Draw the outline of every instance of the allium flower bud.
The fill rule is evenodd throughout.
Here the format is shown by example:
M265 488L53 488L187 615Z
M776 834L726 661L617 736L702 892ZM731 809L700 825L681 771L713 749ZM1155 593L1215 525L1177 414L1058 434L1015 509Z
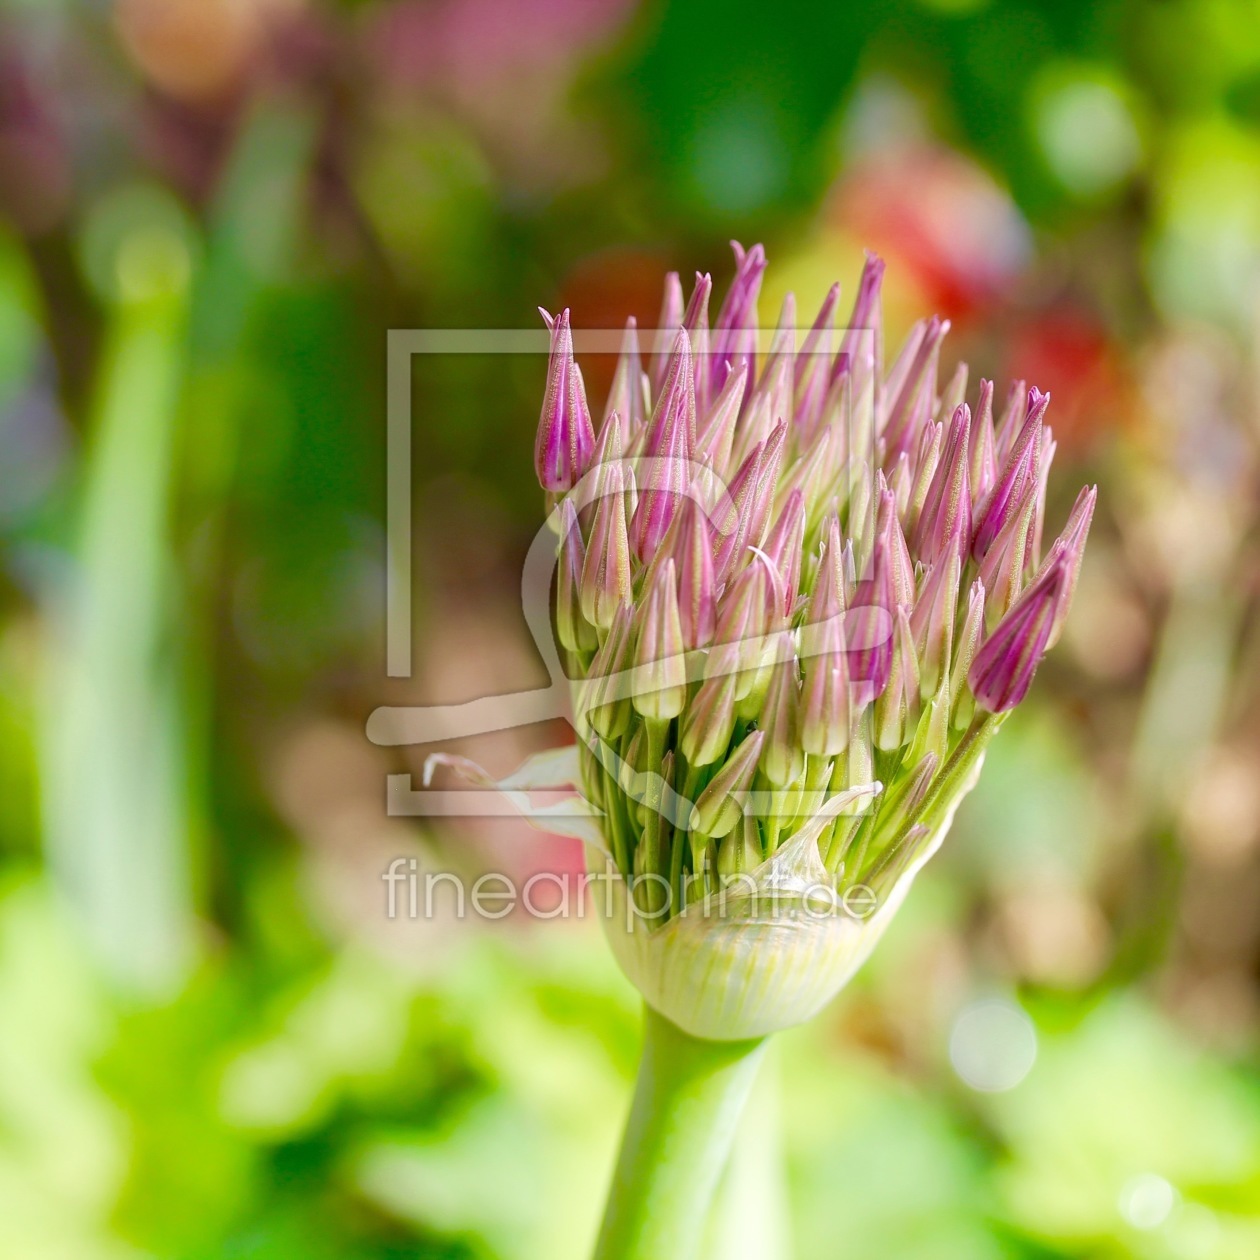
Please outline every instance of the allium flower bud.
M615 413L618 417L622 449L629 451L632 438L640 432L646 423L649 384L643 372L636 320L631 316L627 321L619 357L604 414L605 422Z
M975 780L989 739L1028 690L1038 663L1063 627L1094 510L1095 491L1084 490L1044 561L1038 563L1053 442L1046 424L1049 396L1017 382L995 427L991 381L969 401L966 366L941 363L947 322L920 320L885 371L881 311L882 261L868 257L844 334L834 328L840 294L833 287L798 350L794 299L787 299L768 354L759 362L757 301L766 265L764 250L736 248L736 276L710 324L711 279L700 275L686 305L677 275L668 277L660 324L671 338L642 373L634 327L629 325L597 450L565 311L555 321L536 463L543 486L560 498L556 625L572 687L581 755L538 760L502 784L527 811L532 787L568 790L572 813L548 812L544 826L580 835L613 879L608 935L620 964L654 1010L695 1038L740 1041L808 1019L844 984L875 944ZM857 892L867 909L856 915L847 900Z
M634 660L640 678L632 699L635 708L643 717L661 720L674 718L681 712L686 700L686 685L683 638L677 599L676 577L672 558L656 569L636 616L634 631L636 638Z
M694 385L690 344L686 331L680 330L670 356L663 385L649 424L644 451L646 467L640 480L638 502L630 529L630 540L638 557L646 564L653 559L691 481L690 463L693 454L696 428Z
M584 616L581 599L582 576L586 559L585 548L576 512L571 502L567 499L562 502L560 509L561 530L560 534L556 613L557 636L562 645L571 652L586 652L595 649L596 639L594 628Z
M767 741L763 750L761 768L767 781L777 787L785 787L799 778L804 771L805 751L801 738L800 689L797 658L791 633L785 631L777 635L772 645L773 666L762 711L762 722Z
M914 535L915 547L918 557L926 563L934 563L949 545L964 547L971 531L971 513L970 476L968 463L971 411L964 402L954 412L947 441L929 487L925 501L917 519Z
M979 705L990 712L1001 713L1013 708L1024 699L1038 665L1047 650L1059 605L1067 587L1069 558L1062 544L1057 544L1048 565L983 642L969 670L968 681Z
M742 805L739 797L746 792L752 781L765 737L765 731L752 731L732 752L724 765L710 782L698 799L690 818L691 829L711 838L721 838L734 828L742 814Z
M716 599L712 552L713 548L712 534L705 513L690 493L674 520L669 537L669 553L674 561L678 576L680 618L684 644L688 650L706 646L713 640L716 620Z
M742 359L753 360L756 351L757 301L766 265L766 257L761 244L746 252L737 242L732 242L737 264L736 275L719 312L711 337L711 381L714 394L721 389L733 366Z
M540 483L545 490L559 493L569 491L590 465L595 445L593 426L581 374L574 359L568 308L553 320L543 311L551 332L551 347L546 390L535 445L535 469Z

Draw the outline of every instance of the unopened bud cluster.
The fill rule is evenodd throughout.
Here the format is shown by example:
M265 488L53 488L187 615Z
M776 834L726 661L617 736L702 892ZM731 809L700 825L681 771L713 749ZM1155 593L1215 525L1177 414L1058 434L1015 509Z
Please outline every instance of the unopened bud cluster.
M765 355L759 355L757 302L766 263L763 249L736 248L736 276L714 320L709 317L710 277L698 275L688 301L675 274L667 280L660 349L645 363L632 319L597 431L574 350L568 310L550 318L551 354L535 461L559 537L555 627L573 679L586 796L602 811L604 836L617 868L635 883L643 909L666 920L762 862L823 813L817 853L838 890L860 884L887 893L953 807L1001 715L1020 703L1068 612L1095 503L1095 490L1082 490L1059 537L1043 545L1046 485L1056 446L1046 419L1049 396L1018 381L999 400L986 379L970 397L965 364L943 381L938 367L948 323L936 318L917 322L887 369L882 359L881 261L868 257L848 323L837 328L838 285L798 344L794 301L789 295Z

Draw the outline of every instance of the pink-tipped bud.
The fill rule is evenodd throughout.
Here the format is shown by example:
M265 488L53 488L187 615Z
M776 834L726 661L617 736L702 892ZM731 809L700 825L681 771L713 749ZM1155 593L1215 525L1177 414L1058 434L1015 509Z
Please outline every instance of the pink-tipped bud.
M1066 576L1063 590L1047 647L1052 648L1058 641L1071 606L1080 572L1085 546L1097 501L1097 486L1082 488L1072 509L1064 530L1057 541L1063 547L1066 557Z
M709 319L709 300L712 288L712 280L709 274L696 273L695 286L684 313L682 324L691 338L694 367L693 371L697 408L702 413L706 412L711 394L710 389L711 363Z
M760 718L761 725L766 734L760 772L775 787L784 787L798 779L804 770L804 752L800 736L800 691L799 668L791 633L782 630L771 642L769 653L773 663Z
M755 730L746 736L740 744L727 758L723 766L701 794L692 810L689 822L691 830L715 839L726 836L735 826L742 814L741 798L751 784L766 736L764 730Z
M781 420L774 428L766 441L758 470L755 493L752 500L749 521L748 546L761 546L765 539L775 499L777 485L786 443L787 423Z
M809 624L802 630L801 647L803 670L803 683L801 699L801 746L807 754L834 757L848 746L851 726L851 700L844 616L838 616L817 624Z
M1067 580L1068 566L1066 551L1056 543L1047 566L983 642L968 672L968 683L979 707L994 713L1005 712L1017 706L1026 696L1036 670L1046 651Z
M997 475L993 418L993 382L983 378L980 383L979 401L969 437L969 469L971 500L973 504L981 504L994 485Z
M644 426L648 415L647 393L635 318L631 316L627 321L621 348L605 410L605 423L615 412L619 419L622 451L627 451Z
M1013 605L1023 587L1028 558L1028 545L1037 505L1037 483L1031 476L1025 483L1005 525L989 547L979 567L979 574L987 593L987 618L990 628Z
M731 242L736 261L736 274L721 307L711 335L711 389L714 394L721 389L733 365L742 359L753 361L756 353L757 302L766 265L765 250L759 243L746 252L738 242Z
M714 401L697 440L697 450L720 477L724 476L730 465L736 427L751 374L750 362L742 359L737 368L729 374L724 385Z
M942 390L936 415L942 422L953 416L959 406L965 402L969 373L968 365L964 362L958 362L953 376Z
M720 496L712 517L715 533L715 577L723 583L744 556L751 541L752 519L756 508L765 451L765 442L757 445L737 471L726 489Z
M944 549L942 554L928 572L911 618L911 624L919 660L919 675L922 698L926 699L935 693L944 673L949 669L962 561L957 545Z
M620 739L629 727L631 712L627 671L631 670L633 638L633 614L630 606L619 606L607 637L593 657L582 694L579 717L584 717L604 740L613 741Z
M577 515L570 500L565 498L560 505L559 559L557 581L556 626L558 638L563 647L574 652L593 651L597 642L594 628L583 615L580 592L585 558L585 548Z
M632 699L635 709L646 718L661 720L672 719L682 711L687 697L686 668L673 560L667 560L663 565L657 566L636 616L634 662L638 676Z
M793 491L789 495L774 525L766 538L763 550L782 576L784 589L782 615L790 618L799 593L805 526L804 496L798 491Z
M712 550L712 536L706 515L695 499L693 490L685 499L671 529L670 553L677 567L680 616L684 643L689 651L706 646L713 640L716 620L716 602Z
M603 496L597 504L581 578L581 607L585 619L604 631L610 627L618 607L632 603L632 573L627 528L623 465L614 462L607 465L603 482Z
M920 683L913 635L906 610L898 608L888 685L874 702L874 740L876 747L890 752L901 747L918 716L920 700Z
M919 434L918 424L929 415L935 395L935 384L941 344L950 327L949 321L934 316L926 323L923 334L900 389L895 395L890 392L887 402L888 411L883 433L888 452L893 455L902 450L912 450Z
M658 394L665 376L669 358L671 342L675 332L681 325L684 312L684 298L680 278L677 272L668 272L665 278L663 300L658 318L651 361L650 377L653 388Z
M757 641L768 632L782 602L781 577L776 569L762 557L758 557L757 562L744 567L727 587L718 605L715 639L719 644Z
M822 419L824 405L829 391L835 335L834 322L841 287L837 283L832 285L823 301L820 311L795 358L794 375L794 421L802 445L807 445L812 441Z
M1042 422L1050 396L1034 390L1029 393L1027 418L1008 455L994 486L976 511L972 553L977 562L982 560L998 535L1022 505L1025 486L1031 480L1035 483Z
M883 539L886 545L895 602L899 607L912 608L915 598L915 579L913 561L896 510L895 498L891 491L883 488L880 493L879 506L876 524L877 536Z
M637 555L646 565L654 558L693 475L692 462L695 424L695 400L690 345L687 333L681 329L676 338L663 385L648 428L639 498L630 529L630 541Z
M949 546L964 546L971 534L971 501L968 460L971 414L966 404L962 404L954 411L943 455L938 463L914 531L914 547L919 559L928 564L935 564Z
M845 568L845 544L841 534L838 518L832 514L823 527L823 547L807 612L807 621L812 624L818 624L838 616L847 608L847 586Z
M1029 391L1026 382L1022 380L1015 380L1010 384L1000 418L995 423L995 457L999 467L1009 454L1016 438L1024 423L1028 411Z
M887 684L891 668L896 609L888 541L883 535L876 535L869 576L858 583L845 619L849 674L853 684L855 708L859 710L883 692Z
M535 470L543 489L558 493L569 491L591 465L595 446L594 430L581 375L574 358L569 312L567 308L550 323L551 343L546 390L535 445Z
M949 687L952 698L952 722L957 729L965 728L970 722L974 708L974 698L967 684L967 675L983 636L985 621L985 590L982 582L978 579L970 586L967 608L961 629L954 641Z
M705 678L686 709L680 724L680 747L688 763L693 766L710 765L726 753L735 724L736 684L741 664L741 648L739 644L717 645L710 653L706 663Z
M885 265L878 256L868 252L859 282L853 310L843 336L837 358L837 368L843 356L847 370L853 371L854 389L861 389L880 367L882 360L882 314L881 291Z

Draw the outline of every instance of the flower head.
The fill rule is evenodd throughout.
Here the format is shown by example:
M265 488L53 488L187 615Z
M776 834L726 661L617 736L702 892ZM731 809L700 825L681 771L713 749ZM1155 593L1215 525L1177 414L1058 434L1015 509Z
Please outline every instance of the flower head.
M1083 490L1062 533L1042 557L1041 532L1053 440L1046 424L1049 395L1017 383L995 425L992 382L982 381L969 404L966 367L939 375L947 322L921 320L885 369L881 320L882 261L868 257L846 328L835 327L839 290L832 288L798 349L793 299L760 361L757 301L767 261L762 247L736 250L736 275L710 326L710 277L699 275L689 301L671 275L649 373L643 373L637 336L627 336L597 452L565 313L551 323L552 353L537 450L541 486L559 496L553 523L561 539L556 625L571 676L582 769L571 776L599 822L595 840L618 887L608 928L616 956L652 1006L694 1035L727 1040L753 1036L809 1018L859 967L946 830L1005 714L1022 700L1066 616L1093 512L1096 492Z

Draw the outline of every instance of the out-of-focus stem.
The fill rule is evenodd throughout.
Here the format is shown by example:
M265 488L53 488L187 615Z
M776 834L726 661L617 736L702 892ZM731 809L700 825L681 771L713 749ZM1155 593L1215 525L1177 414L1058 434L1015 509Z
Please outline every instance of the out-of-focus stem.
M772 1042L767 1051L766 1062L757 1076L736 1133L732 1153L718 1188L706 1238L705 1252L709 1260L789 1260L792 1249L782 1131L779 1060Z
M765 1041L718 1042L695 1039L646 1006L644 1045L634 1097L594 1257L601 1260L689 1260L697 1254L718 1180L730 1153L733 1137L762 1057Z

